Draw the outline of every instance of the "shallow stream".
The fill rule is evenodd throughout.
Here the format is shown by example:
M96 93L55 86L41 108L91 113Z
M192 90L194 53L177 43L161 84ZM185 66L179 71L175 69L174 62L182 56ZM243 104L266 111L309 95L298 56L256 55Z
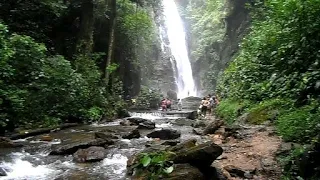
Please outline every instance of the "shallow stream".
M120 120L111 123L101 124L95 123L91 125L71 128L49 134L55 139L53 141L49 142L40 141L38 137L28 137L30 138L15 140L25 144L24 148L6 149L0 149L0 167L4 169L8 175L4 177L0 177L0 180L46 180L51 179L55 180L66 179L70 180L75 179L79 180L86 179L101 179L120 180L129 179L126 175L126 166L128 158L135 153L141 151L145 148L145 144L153 139L145 137L130 140L126 139L121 139L114 145L107 149L108 154L106 158L102 161L94 163L77 163L73 161L72 155L64 156L48 156L52 145L67 142L76 139L81 139L91 137L94 131L101 128L113 126L114 128L119 127ZM178 118L155 112L147 113L132 113L132 117L140 117L154 121L156 124L156 128L172 128L181 131L181 135L180 140L183 141L192 138L200 139L200 137L192 134L192 127L188 126L178 126L171 122Z

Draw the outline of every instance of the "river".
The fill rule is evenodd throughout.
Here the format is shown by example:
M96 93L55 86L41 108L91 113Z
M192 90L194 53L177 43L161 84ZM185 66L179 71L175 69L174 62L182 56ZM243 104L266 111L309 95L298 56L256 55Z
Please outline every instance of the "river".
M145 137L130 140L126 139L119 139L115 145L110 146L107 150L107 156L103 161L92 163L77 163L73 161L72 155L64 156L57 156L49 155L52 146L77 139L89 138L94 132L103 128L115 128L120 127L120 121L114 121L116 122L101 124L95 123L90 125L75 127L51 133L50 136L56 138L50 142L40 141L38 136L15 140L24 144L23 148L9 149L0 149L0 167L6 170L8 175L4 177L0 177L0 180L24 180L29 179L36 180L55 179L53 180L71 179L75 179L79 180L84 179L105 179L120 180L129 179L126 175L126 167L128 158L135 153L141 151L145 148L145 144L153 140L153 139ZM192 127L188 126L183 126L173 125L177 117L167 116L160 113L131 113L133 117L141 117L156 122L156 129L165 128L171 128L179 130L181 133L180 141L183 141L192 138L202 139L198 136L192 134Z

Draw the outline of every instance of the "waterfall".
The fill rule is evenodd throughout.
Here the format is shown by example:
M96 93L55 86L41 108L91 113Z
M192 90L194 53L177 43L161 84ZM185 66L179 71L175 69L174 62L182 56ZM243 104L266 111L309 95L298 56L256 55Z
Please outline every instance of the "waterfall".
M165 24L167 29L167 33L170 45L171 52L174 58L171 61L172 65L176 68L177 72L175 74L175 78L178 89L178 98L184 98L188 96L197 96L197 93L193 77L192 72L191 64L188 56L187 45L186 47L185 31L183 25L183 23L174 0L162 0L163 6L163 11L165 20Z

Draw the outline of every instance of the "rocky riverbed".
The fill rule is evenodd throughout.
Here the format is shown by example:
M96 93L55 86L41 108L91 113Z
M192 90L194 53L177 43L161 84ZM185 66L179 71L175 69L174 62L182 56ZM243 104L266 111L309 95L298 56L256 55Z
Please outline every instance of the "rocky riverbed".
M272 127L267 125L251 126L241 124L229 126L222 121L213 117L205 119L190 119L183 117L175 117L155 112L131 113L132 117L121 119L106 123L72 127L65 129L44 134L13 140L6 138L0 138L0 179L34 179L38 180L47 179L108 179L112 180L137 179L144 179L143 177L131 176L134 170L132 166L139 152L155 152L163 150L174 152L175 156L171 157L174 164L174 170L166 179L275 179L279 179L281 172L281 168L275 158L277 153L290 150L290 146L287 150L280 138L276 136Z

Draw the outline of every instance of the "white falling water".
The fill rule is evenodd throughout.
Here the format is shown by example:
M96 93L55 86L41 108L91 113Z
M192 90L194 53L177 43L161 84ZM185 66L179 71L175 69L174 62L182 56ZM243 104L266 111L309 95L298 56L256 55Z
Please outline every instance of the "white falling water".
M185 37L185 33L182 20L180 16L176 5L174 0L162 0L164 9L165 23L167 29L167 33L170 44L170 48L176 62L177 70L176 76L176 81L178 88L178 98L184 98L188 96L196 96L197 94L193 78L191 65L189 59L188 54Z

